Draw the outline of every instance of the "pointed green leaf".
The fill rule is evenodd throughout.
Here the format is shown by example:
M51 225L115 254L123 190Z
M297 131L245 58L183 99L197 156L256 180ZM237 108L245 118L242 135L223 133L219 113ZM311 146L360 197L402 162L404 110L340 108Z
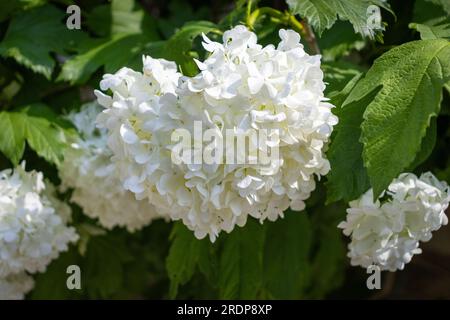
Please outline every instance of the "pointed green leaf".
M450 78L450 42L443 40L423 40L408 43L395 48L386 53L376 60L364 79L360 80L344 104L344 108L348 104L361 99L376 88L382 86L375 98L368 105L363 117L364 121L362 125L362 141L364 145L363 157L374 192L374 196L378 197L391 181L412 164L421 147L421 142L430 123L431 118L438 114L442 97L442 88Z

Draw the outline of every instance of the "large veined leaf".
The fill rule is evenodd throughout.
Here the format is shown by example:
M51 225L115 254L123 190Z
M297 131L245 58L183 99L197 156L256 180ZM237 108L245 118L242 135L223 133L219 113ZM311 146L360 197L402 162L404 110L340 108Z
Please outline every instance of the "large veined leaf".
M73 46L75 40L82 36L82 32L75 30L69 30L65 25L63 20L65 16L63 12L50 5L45 5L24 12L12 19L3 41L0 44L0 54L5 57L12 57L19 63L31 69L35 72L42 74L49 79L55 66L55 62L51 55L52 51L60 53L66 48Z
M10 159L13 164L17 164L20 160L24 152L25 140L36 153L52 163L59 164L63 156L64 149L66 144L66 135L68 132L61 127L55 119L56 118L49 109L40 104L34 104L22 109L20 112L0 112L0 128L2 128L2 133L0 136L0 150Z
M249 219L244 228L235 228L232 233L225 238L219 266L219 290L220 298L225 299L255 299L262 286L263 262L264 226L259 225L256 221Z
M389 6L384 0L297 0L287 0L288 5L294 14L298 14L302 17L308 19L308 21L319 35L325 30L331 28L338 18L341 20L347 20L352 24L355 31L365 36L373 36L373 33L368 26L368 9L370 5L373 5L390 10Z
M364 79L359 82L350 94L343 106L361 99L376 88L382 86L375 98L369 103L363 116L364 120L362 126L363 158L376 198L398 174L411 165L420 149L422 140L430 123L432 117L438 114L442 97L442 88L450 78L450 42L443 40L423 40L408 43L395 48L384 54L376 60Z
M274 298L283 299L290 299L301 298L308 284L310 273L309 256L311 247L312 237L312 230L308 215L304 212L287 212L284 218L280 219L268 225L265 244L264 257L264 279L265 287Z

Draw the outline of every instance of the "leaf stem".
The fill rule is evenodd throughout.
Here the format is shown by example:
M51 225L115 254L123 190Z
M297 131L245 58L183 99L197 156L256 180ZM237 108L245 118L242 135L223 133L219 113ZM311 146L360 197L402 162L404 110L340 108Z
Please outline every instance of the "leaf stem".
M301 23L302 26L305 31L304 38L305 36L305 40L308 44L308 48L309 47L313 54L320 54L320 49L315 35L311 27L305 19Z

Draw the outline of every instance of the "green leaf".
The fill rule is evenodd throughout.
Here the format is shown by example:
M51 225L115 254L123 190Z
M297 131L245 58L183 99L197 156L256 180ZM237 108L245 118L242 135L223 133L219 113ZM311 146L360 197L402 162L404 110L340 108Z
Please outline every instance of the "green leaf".
M9 16L13 15L22 10L26 10L45 4L47 0L16 0L12 1L2 1L0 4L0 22L1 22L9 18Z
M431 20L423 24L415 23L410 23L408 28L414 29L419 32L422 40L445 38L446 39L450 39L450 20L446 17L443 17Z
M111 4L111 11L112 19L111 32L112 34L129 33L145 33L148 38L152 40L157 40L159 37L156 31L156 22L150 15L145 13L141 6L135 0L113 0Z
M286 0L291 10L294 14L298 14L302 17L308 20L314 29L320 36L324 30L329 29L334 25L338 18L341 20L347 20L353 25L354 31L364 36L372 36L372 33L367 24L368 18L367 10L370 5L375 5L390 11L390 8L388 4L382 0L304 0Z
M210 18L212 15L211 11L213 10L211 6L206 2L196 4L194 9L190 2L183 0L172 0L168 1L167 8L168 12L167 17L158 19L159 30L165 38L169 38L175 33L177 29L181 27L186 23L190 21L195 21L204 20Z
M378 197L394 178L412 163L420 149L422 140L430 123L430 119L438 114L442 97L442 87L450 78L450 42L443 40L423 40L408 43L392 49L377 59L365 78L359 81L344 104L344 108L348 104L361 99L376 88L382 86L375 98L368 105L363 117L364 121L362 125L362 141L364 145L363 157L374 192L374 196Z
M159 36L157 32L157 25L155 19L150 15L145 13L141 5L137 2L133 0L113 0L110 4L100 5L93 8L87 15L86 24L93 32L101 36L107 36L128 33L145 34L148 39L154 41L159 40Z
M450 2L447 0L427 0L425 1L431 2L438 5L442 6L442 7L446 12L449 16L450 14Z
M164 54L164 58L175 61L180 66L183 73L191 76L197 72L197 67L189 53L191 51L193 42L195 38L203 33L207 33L213 31L220 32L214 23L207 21L195 21L193 22L188 22L169 39L166 42L163 50Z
M142 67L142 55L147 54L152 54L162 47L161 42L148 43L148 38L140 34L121 34L113 36L110 40L103 41L94 46L89 50L69 60L64 64L61 72L56 80L68 81L72 84L78 84L86 82L93 73L104 65L105 72L110 73L115 72L122 67L126 66L132 68L138 69Z
M25 128L24 123L22 120L23 115L18 113L6 112L0 112L0 128L2 128L2 132L0 136L0 151L5 154L6 157L9 158L14 165L18 164L22 156L25 149Z
M340 106L345 99L353 88L362 75L362 70L356 65L346 62L330 62L321 64L321 68L324 73L324 81L327 85L325 91L325 96L331 99L331 103L336 106Z
M430 125L427 129L425 137L422 139L420 151L416 154L416 158L410 166L408 171L412 171L418 166L428 159L432 152L436 144L437 134L437 117L432 117Z
M285 213L285 217L276 221L268 225L264 253L264 280L265 286L274 298L279 299L293 299L302 297L309 280L309 257L312 239L312 232L310 222L308 216L305 212L293 212L289 211Z
M219 294L221 299L255 299L263 283L263 263L264 227L250 218L244 228L237 228L226 237L220 259L219 274Z
M437 17L441 17L446 15L446 13L440 5L431 3L430 0L415 0L414 5L413 16L411 21L423 24Z
M63 122L57 122L57 116L52 113L50 109L41 104L35 104L22 108L21 112L0 112L0 124L3 130L0 140L0 149L11 161L15 166L20 160L24 151L24 141L26 140L30 147L40 156L52 163L59 164L62 159L66 142L66 135L72 134L68 131L66 133L62 126Z
M200 240L196 239L192 231L188 230L182 223L175 223L171 235L172 244L166 262L166 266L171 283L169 295L171 298L175 298L177 294L179 285L182 285L188 282L192 277L195 271L199 258L204 251L202 249L204 246L204 242L209 240Z
M62 53L65 48L70 47L73 43L74 39L82 33L79 31L67 29L63 21L65 14L61 11L50 5L46 5L23 12L19 15L13 18L3 40L0 44L0 54L5 57L12 57L19 63L31 69L35 72L42 74L48 79L50 79L55 63L51 55L52 52Z
M327 203L338 201L342 199L346 201L354 200L370 188L370 184L366 169L363 164L362 154L363 148L363 144L359 141L361 136L361 125L365 108L371 101L378 91L374 90L372 93L360 100L353 102L338 110L339 122L336 128L336 132L329 150L327 154L331 166L331 170L327 176Z
M109 39L100 41L93 45L90 49L68 61L64 64L61 72L57 80L68 81L72 84L78 84L86 82L93 73L103 66L106 73L112 73L124 66L139 70L142 66L142 55L148 54L154 57L160 57L177 62L181 67L184 72L191 74L195 73L197 68L192 58L189 54L192 46L193 39L203 32L206 33L212 30L216 30L214 23L198 21L192 23L188 23L167 41L152 41L152 38L145 34L135 33L127 33L115 34Z
M318 44L321 50L323 61L335 61L344 56L347 56L353 50L361 50L365 46L366 42L358 34L354 33L352 29L352 25L348 22L344 21L339 21L334 25L332 30L325 30L321 36L318 40Z

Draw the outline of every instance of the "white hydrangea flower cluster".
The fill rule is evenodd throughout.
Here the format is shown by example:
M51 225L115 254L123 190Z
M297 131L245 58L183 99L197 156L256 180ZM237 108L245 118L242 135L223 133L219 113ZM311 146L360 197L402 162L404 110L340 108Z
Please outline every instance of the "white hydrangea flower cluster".
M55 188L49 183L44 184L43 173L34 171L26 172L23 165L12 170L8 169L0 172L0 279L2 287L9 288L13 298L21 296L31 287L30 280L27 280L26 273L44 272L47 265L63 251L67 251L69 243L77 241L78 237L74 228L66 226L70 219L71 212L68 206L55 197ZM19 289L24 289L21 294ZM19 281L14 285L15 280Z
M92 218L98 218L100 224L106 228L111 229L116 226L125 227L131 232L146 226L159 215L154 207L146 201L137 201L132 193L124 189L118 177L115 164L111 160L112 153L107 145L106 131L97 129L95 123L97 115L101 112L101 107L96 103L90 103L83 106L79 112L72 112L67 118L72 121L81 137L72 142L65 154L65 158L59 169L63 189L72 188L73 190L71 201L79 205L83 210L85 214Z
M180 220L200 238L208 236L213 242L221 230L229 232L237 225L244 226L249 215L263 221L267 219L272 221L283 215L283 211L290 207L295 210L302 210L306 199L315 188L315 178L327 174L331 166L323 153L337 119L331 112L332 105L327 103L323 93L325 86L320 65L320 56L311 56L305 53L298 34L291 30L280 30L281 41L277 47L270 45L264 47L258 44L256 35L243 26L238 26L224 33L222 43L213 42L203 35L203 46L210 54L204 62L196 61L201 73L193 77L185 77L176 72L176 66L173 62L145 57L143 73L124 68L113 75L107 73L99 85L103 91L111 89L112 97L96 90L98 101L105 109L98 119L99 125L108 129L109 142L125 188L135 193L139 199L146 198L174 220ZM199 120L205 129L213 129L219 136L225 136L226 129L244 133L249 129L278 129L278 134L271 137L270 142L279 148L279 158L268 167L256 164L219 163L215 164L174 164L171 160L171 151L176 145L170 138L175 129L183 128L194 134L193 124Z
M440 182L432 173L428 172L418 177L411 173L403 173L390 184L387 191L374 202L372 189L367 192L360 198L350 203L346 221L341 222L338 227L343 229L344 234L351 237L348 254L352 265L359 265L366 268L372 265L377 265L382 270L394 271L403 269L405 265L410 262L414 254L420 254L419 241L425 242L431 240L432 232L438 230L442 225L446 225L448 221L445 211L448 207L450 199L450 189L446 182Z

